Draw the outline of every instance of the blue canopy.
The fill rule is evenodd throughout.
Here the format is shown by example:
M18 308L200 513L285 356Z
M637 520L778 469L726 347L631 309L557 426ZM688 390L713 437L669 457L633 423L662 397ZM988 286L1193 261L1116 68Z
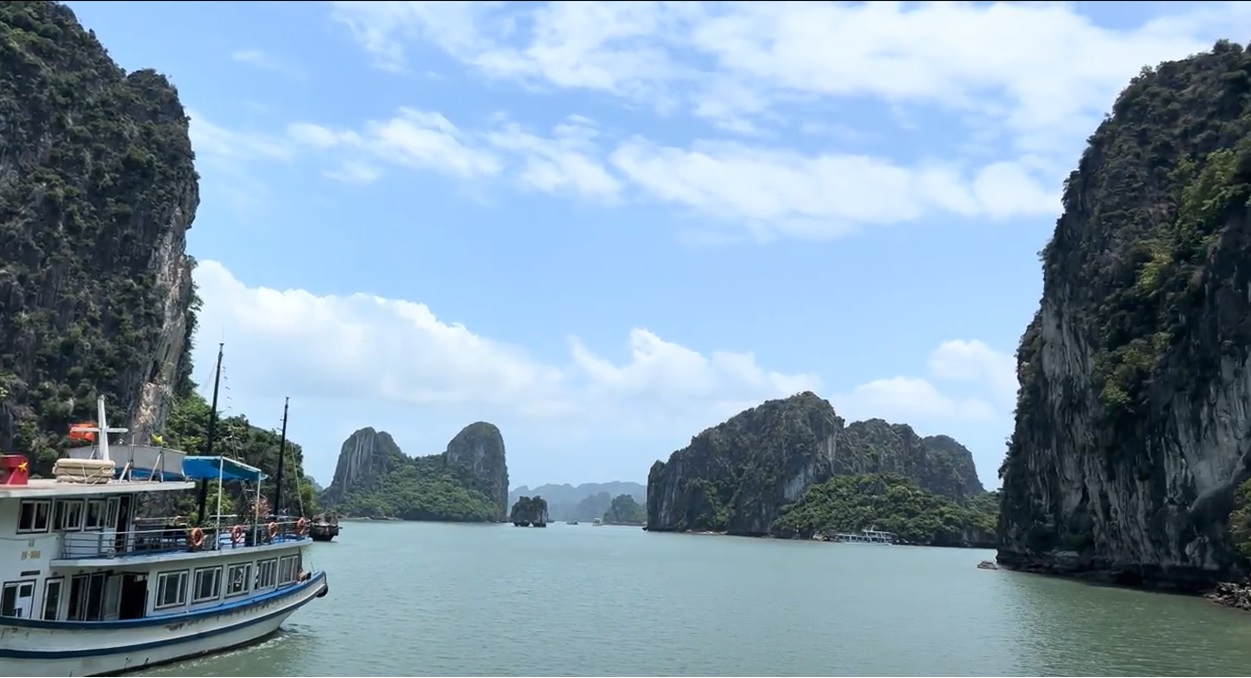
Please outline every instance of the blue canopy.
M229 458L218 456L186 456L183 461L183 475L190 480L215 480L220 477L223 481L244 481L258 483L267 476L257 468Z

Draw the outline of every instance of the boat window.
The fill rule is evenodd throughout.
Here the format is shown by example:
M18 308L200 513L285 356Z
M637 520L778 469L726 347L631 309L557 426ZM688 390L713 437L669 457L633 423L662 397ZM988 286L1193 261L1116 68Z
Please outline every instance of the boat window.
M6 582L0 594L0 616L10 617L31 618L35 582L31 581Z
M298 569L298 555L281 557L278 570L278 584L286 584L295 581Z
M68 619L72 621L97 621L101 619L107 575L103 573L77 575L71 578L69 597Z
M157 585L156 609L160 609L180 606L186 603L188 571L167 572L158 574Z
M60 604L64 581L64 578L50 578L45 581L45 591L43 601L43 620L54 621L59 618Z
M55 509L54 529L59 530L77 531L82 529L84 510L84 500L58 500Z
M47 532L49 527L51 508L51 502L47 500L27 500L21 502L18 529L18 533Z
M240 595L248 591L251 580L252 563L243 563L229 566L227 572L227 580L226 597Z
M257 569L256 589L271 587L276 586L277 563L277 559L271 559L258 562Z
M86 514L86 519L84 529L90 530L104 528L106 512L106 500L102 499L93 499L87 501Z
M213 600L220 598L222 566L208 568L203 568L195 571L193 590L193 603L198 603Z

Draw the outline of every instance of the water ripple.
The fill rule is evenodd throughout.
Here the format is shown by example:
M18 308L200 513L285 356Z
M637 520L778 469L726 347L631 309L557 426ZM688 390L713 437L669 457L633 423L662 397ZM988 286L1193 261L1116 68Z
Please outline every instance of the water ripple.
M643 533L637 529L560 525L537 531L498 526L351 523L336 543L314 545L314 564L330 572L331 594L301 610L275 638L255 647L150 671L149 675L227 676L426 675L660 676L947 675L1242 675L1251 658L1251 617L1195 599L1100 587L1037 576L976 570L975 563L991 554L975 551L822 544Z

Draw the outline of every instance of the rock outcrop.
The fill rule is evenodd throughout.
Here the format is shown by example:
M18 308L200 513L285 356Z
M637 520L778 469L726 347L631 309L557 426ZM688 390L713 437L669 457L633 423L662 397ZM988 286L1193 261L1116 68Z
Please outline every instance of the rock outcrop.
M634 497L637 502L645 502L646 489L642 484L626 481L613 481L602 483L584 483L575 487L569 484L545 484L531 489L527 485L510 490L508 500L510 504L521 496L541 495L548 503L551 518L555 521L589 521L601 517L611 504L613 497L624 494Z
M850 423L841 436L839 447L847 452L835 458L835 474L894 473L912 480L928 491L958 501L964 501L984 493L971 452L958 442L946 435L936 435L922 438L907 424L890 424L880 418Z
M521 496L512 507L508 517L515 527L545 527L549 521L547 502L540 496L531 497Z
M200 200L186 113L168 79L148 69L127 73L116 65L93 34L84 29L67 6L50 2L0 3L0 183L0 449L28 453L38 470L46 472L71 422L94 418L95 394L105 394L118 423L125 423L140 441L163 427L175 397L190 391L190 341L195 325L192 260L185 252L186 237Z
M471 487L484 494L493 501L498 509L498 521L504 521L508 515L508 490L509 484L504 442L500 430L495 425L484 422L477 422L463 428L449 443L444 454L445 461L449 466L464 469L471 480Z
M1102 575L1121 582L1198 589L1244 572L1247 563L1230 534L1235 497L1251 470L1251 270L1247 257L1251 244L1251 56L1239 46L1222 41L1210 52L1145 70L1122 92L1065 184L1062 215L1043 254L1044 284L1040 307L1024 334L1017 355L1020 387L1015 428L1004 465L999 564L1018 569Z
M646 521L646 510L631 495L623 494L612 499L609 508L603 513L602 522L611 525L644 525Z
M384 477L408 464L410 460L401 450L389 433L377 431L370 426L352 433L343 443L331 484L323 491L322 499L328 506L344 502L349 490L371 491L376 489Z
M945 436L920 439L910 427L872 420L846 426L829 403L809 391L790 398L765 402L695 436L688 447L673 453L667 462L655 462L649 474L647 493L647 526L650 531L712 530L744 535L766 535L784 505L797 501L807 488L835 476L893 471L917 483L921 488L959 501L982 489L969 451Z
M501 522L508 518L507 490L508 478L504 444L500 430L492 424L479 422L465 427L451 440L443 453L414 458L405 455L388 432L367 428L356 431L342 445L333 480L321 497L324 504L351 516L478 522Z

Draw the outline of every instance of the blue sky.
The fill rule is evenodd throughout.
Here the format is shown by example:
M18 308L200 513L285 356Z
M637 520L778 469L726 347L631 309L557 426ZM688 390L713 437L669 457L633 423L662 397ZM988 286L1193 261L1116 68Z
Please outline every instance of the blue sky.
M505 435L512 485L644 479L651 463L687 443L692 435L759 401L812 388L849 420L876 417L955 437L973 450L983 482L993 487L1013 418L1015 344L1037 305L1042 281L1036 255L1055 224L1061 183L1118 91L1143 67L1248 35L1251 13L1242 5L1214 3L888 3L502 3L70 2L124 68L155 68L172 78L191 117L203 198L189 240L205 305L196 353L198 380L207 385L217 340L226 339L227 410L276 428L286 394L292 397L291 437L304 446L308 471L327 484L342 440L363 425L389 430L409 454L438 453L461 427L481 418L498 424Z

